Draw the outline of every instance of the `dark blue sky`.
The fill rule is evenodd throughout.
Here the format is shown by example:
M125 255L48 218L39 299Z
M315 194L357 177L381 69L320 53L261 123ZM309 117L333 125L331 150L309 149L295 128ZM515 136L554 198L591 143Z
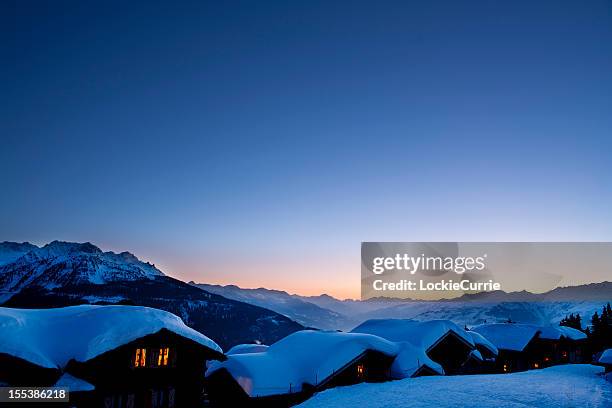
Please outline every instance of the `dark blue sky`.
M612 5L609 1L255 2L124 2L8 1L0 5L2 40L0 142L2 184L0 206L0 239L43 243L55 239L94 242L104 249L129 250L183 279L279 288L302 293L328 292L355 297L359 289L359 250L361 241L482 240L612 240ZM580 275L565 282L598 280Z

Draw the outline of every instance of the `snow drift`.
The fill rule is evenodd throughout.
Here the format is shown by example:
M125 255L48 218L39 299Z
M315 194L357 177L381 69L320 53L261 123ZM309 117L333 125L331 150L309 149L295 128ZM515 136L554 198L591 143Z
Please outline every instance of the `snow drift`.
M347 387L339 387L319 393L299 406L304 408L331 407L370 407L401 408L409 406L421 408L439 408L463 406L477 408L517 408L536 407L559 408L575 407L592 408L608 408L612 406L612 386L602 377L603 367L583 364L550 367L545 369L508 374L437 377L436 376L415 378L378 384L360 384Z

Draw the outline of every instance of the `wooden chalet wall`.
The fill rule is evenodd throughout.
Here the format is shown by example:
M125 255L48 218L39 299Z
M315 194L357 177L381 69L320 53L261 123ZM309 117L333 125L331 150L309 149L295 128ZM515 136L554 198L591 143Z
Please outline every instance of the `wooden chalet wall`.
M564 338L557 340L542 339L538 337L534 337L522 351L500 350L496 365L497 372L512 372L543 368L559 364L578 363L582 363L587 361L587 353L585 352L587 344L586 340L572 340Z
M113 408L153 408L196 407L200 406L203 389L206 360L223 359L222 354L163 329L159 332L142 338L101 355L84 363L72 361L68 364L67 372L96 386L94 401L96 407ZM157 366L155 358L150 358L152 351L169 348L168 366ZM147 360L144 366L135 367L136 349L147 349Z
M470 352L475 348L467 342L453 331L449 331L434 344L427 350L427 354L431 359L439 364L444 368L445 374L450 375L461 373L461 368L468 359Z

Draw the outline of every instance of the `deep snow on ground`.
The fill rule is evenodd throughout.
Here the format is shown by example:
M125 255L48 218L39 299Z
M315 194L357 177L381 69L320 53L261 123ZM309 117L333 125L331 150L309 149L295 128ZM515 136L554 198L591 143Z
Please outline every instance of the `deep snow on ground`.
M410 407L437 408L452 407L499 408L523 408L527 407L548 408L556 407L569 408L612 408L612 383L605 381L602 367L590 365L566 365L518 373L489 375L421 377L377 384L367 383L331 389L318 394L301 405L302 408L326 407Z

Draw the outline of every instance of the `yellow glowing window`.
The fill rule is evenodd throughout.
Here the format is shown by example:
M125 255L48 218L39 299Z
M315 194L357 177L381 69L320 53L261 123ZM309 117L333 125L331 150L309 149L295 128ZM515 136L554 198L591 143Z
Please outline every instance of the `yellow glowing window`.
M144 348L137 348L135 352L134 367L145 367L146 365L146 349Z
M509 370L509 366L508 364L504 364L503 366L503 370L504 372L508 372Z
M364 366L363 364L359 364L358 366L357 364L357 373L359 377L363 376L364 372Z
M159 349L158 360L158 366L167 366L168 364L169 350L169 348L161 348Z
M534 362L533 367L537 369L538 367L539 369L539 363L535 363Z

